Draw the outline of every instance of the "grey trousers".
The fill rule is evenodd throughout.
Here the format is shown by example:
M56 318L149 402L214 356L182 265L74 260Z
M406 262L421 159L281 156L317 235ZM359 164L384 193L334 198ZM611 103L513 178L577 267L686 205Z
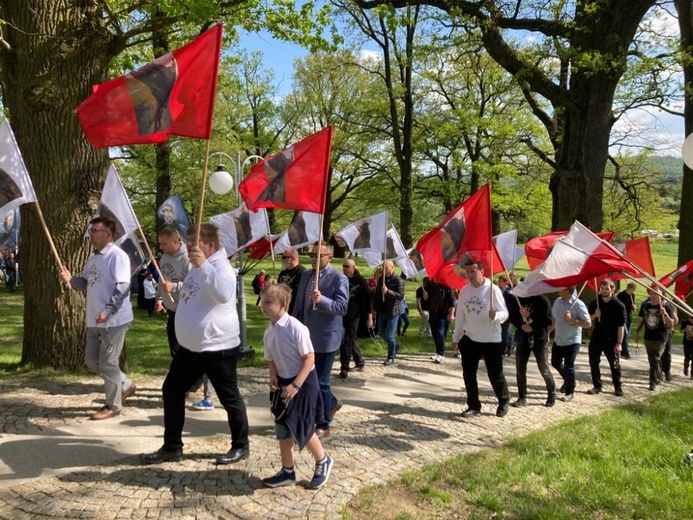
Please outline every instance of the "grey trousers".
M99 375L104 379L106 405L111 409L116 410L122 408L122 391L130 387L132 383L128 377L120 370L119 359L124 343L126 333L131 326L131 322L120 326L104 328L86 327L86 343L84 359L86 366Z

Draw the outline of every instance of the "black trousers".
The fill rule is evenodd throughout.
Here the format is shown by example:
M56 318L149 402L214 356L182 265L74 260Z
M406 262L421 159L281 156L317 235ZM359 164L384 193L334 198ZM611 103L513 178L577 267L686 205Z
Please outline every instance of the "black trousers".
M215 389L220 402L226 411L231 435L231 448L235 449L248 447L248 422L246 408L238 387L236 367L239 355L239 348L210 352L195 353L181 346L172 361L162 389L164 408L164 448L172 451L183 447L182 435L185 419L185 395L191 387L203 374L207 374Z
M602 385L600 366L601 356L603 352L611 368L612 379L615 390L621 390L621 375L620 358L614 353L614 346L617 340L610 340L598 343L590 341L588 348L588 352L591 375L594 387L601 389Z
M510 402L509 392L507 382L503 370L503 347L502 342L494 343L479 343L464 335L459 344L463 374L467 396L467 407L476 410L481 409L477 379L477 373L480 360L483 356L489 379L500 405Z
M516 351L516 375L519 397L524 399L527 395L527 368L528 360L533 352L537 365L546 385L549 396L555 394L556 388L554 379L549 364L548 343L534 341L531 347L527 338L525 335L525 339L518 344Z
M360 316L352 317L343 317L344 333L344 338L340 348L340 360L341 370L348 372L351 358L353 355L354 362L357 367L365 365L365 361L361 353L358 341L358 332Z
M167 321L166 328L167 337L171 355L172 358L174 358L180 346L178 342L175 330L175 311L170 311L170 309L167 313L168 317Z

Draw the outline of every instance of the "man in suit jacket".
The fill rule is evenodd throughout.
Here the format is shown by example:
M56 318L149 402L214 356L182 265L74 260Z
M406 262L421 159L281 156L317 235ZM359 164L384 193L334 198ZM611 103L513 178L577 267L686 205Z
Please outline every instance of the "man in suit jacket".
M323 242L314 244L311 255L312 270L304 271L296 295L296 301L291 314L308 327L315 352L315 365L323 401L324 417L316 422L316 432L320 438L330 434L330 423L335 414L342 406L342 402L336 399L330 389L330 375L336 354L340 347L344 333L342 316L347 313L349 296L349 279L330 265L333 254L332 246ZM315 267L319 268L318 288L315 288Z

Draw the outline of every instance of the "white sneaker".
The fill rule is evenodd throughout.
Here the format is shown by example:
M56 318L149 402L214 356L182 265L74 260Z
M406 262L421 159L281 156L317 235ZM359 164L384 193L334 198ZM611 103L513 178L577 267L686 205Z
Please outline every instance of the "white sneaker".
M431 357L430 355L430 360L435 362L436 360L437 362L438 356L439 355L432 355Z
M439 364L443 363L445 358L441 355L437 355L435 358L434 363Z

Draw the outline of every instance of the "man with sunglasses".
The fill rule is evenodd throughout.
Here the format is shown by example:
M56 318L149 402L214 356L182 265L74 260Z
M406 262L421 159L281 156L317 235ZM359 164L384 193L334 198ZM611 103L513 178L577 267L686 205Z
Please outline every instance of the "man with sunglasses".
M339 349L344 335L344 330L342 318L347 313L349 296L349 283L347 277L330 265L333 255L332 246L324 242L318 242L313 247L311 257L312 269L305 272L301 278L292 315L308 327L315 352L315 362L323 403L323 413L318 412L316 422L316 432L320 438L330 435L330 423L336 412L342 407L342 403L331 393L330 376L336 353ZM316 268L318 272L318 288L315 287Z
M277 282L286 284L290 287L292 294L288 309L288 312L291 316L296 298L298 286L301 278L306 269L299 261L298 251L291 247L289 247L281 253L282 264L283 268L278 275Z
M96 217L89 223L89 240L95 251L88 259L81 276L73 276L65 267L60 274L60 280L74 289L86 292L86 333L85 364L104 379L105 395L105 405L91 416L91 420L103 420L120 415L124 400L138 389L119 368L119 357L123 347L126 332L130 328L133 318L133 313L129 297L130 287L130 260L127 254L112 242L117 229L115 220L109 217Z

